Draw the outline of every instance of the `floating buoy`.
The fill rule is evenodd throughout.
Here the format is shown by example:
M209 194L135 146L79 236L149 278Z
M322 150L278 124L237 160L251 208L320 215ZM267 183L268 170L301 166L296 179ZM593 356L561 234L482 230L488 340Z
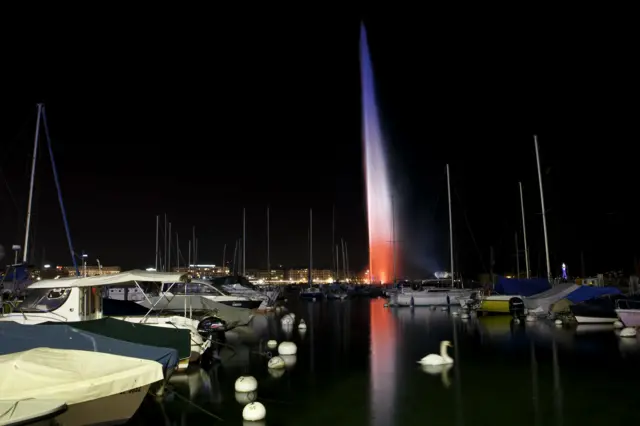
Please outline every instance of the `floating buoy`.
M297 355L281 355L281 357L284 361L285 362L285 366L287 369L291 369L296 364L297 360Z
M276 348L278 344L276 340L269 340L267 343L267 347L270 349L274 349Z
M562 320L558 319L555 320L555 325L558 326L562 326L563 323Z
M624 324L621 321L617 320L613 323L613 326L616 328L624 328Z
M285 368L285 363L281 356L275 356L271 358L270 358L268 362L268 368L271 369L281 369Z
M291 324L295 323L294 322L294 318L293 314L285 314L281 319L281 321L282 325Z
M252 376L240 376L235 383L235 391L244 393L256 391L258 387L258 383L256 379Z
M260 421L264 419L266 415L266 409L262 403L258 402L252 402L244 407L242 414L244 420L251 421Z
M235 398L238 403L242 405L244 405L248 404L257 400L257 392L236 392L235 394Z
M297 347L295 343L287 341L286 341L279 343L278 349L278 353L281 355L296 355L297 353Z
M464 311L461 315L461 319L469 319L470 317L469 313L465 312Z
M625 327L627 328L623 328L620 332L620 337L635 337L637 334L637 332L635 328L631 327Z
M514 321L514 324L519 324L521 323L520 319L516 317L513 321Z
M280 313L282 312L282 308L283 307L280 306L276 307L275 311L276 313Z
M533 315L527 315L526 317L526 321L529 322L534 322L538 319Z
M303 319L301 319L299 324L298 327L299 330L306 330L307 328L307 326Z
M459 311L453 311L452 314L454 316L458 316L460 315Z

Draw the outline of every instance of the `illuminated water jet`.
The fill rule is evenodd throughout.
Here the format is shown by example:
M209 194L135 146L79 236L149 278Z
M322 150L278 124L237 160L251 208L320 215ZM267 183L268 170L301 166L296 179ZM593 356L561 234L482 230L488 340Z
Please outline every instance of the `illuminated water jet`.
M376 100L372 67L368 46L365 27L361 24L360 50L361 70L362 100L363 139L365 177L366 181L368 228L369 236L369 259L370 281L386 283L393 281L395 271L393 243L394 237L394 220L392 196L390 186L385 148L381 133L378 111Z

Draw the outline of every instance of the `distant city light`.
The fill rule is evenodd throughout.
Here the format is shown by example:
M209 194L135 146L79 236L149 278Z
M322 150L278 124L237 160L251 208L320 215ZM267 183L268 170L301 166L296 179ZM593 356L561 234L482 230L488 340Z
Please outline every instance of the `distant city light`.
M44 267L46 269L51 267L51 265L49 264L45 264Z

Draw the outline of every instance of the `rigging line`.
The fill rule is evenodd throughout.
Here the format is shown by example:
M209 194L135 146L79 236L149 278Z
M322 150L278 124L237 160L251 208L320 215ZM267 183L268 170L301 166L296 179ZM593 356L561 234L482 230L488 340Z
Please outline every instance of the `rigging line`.
M472 230L466 213L466 209L463 206L461 198L458 193L456 188L454 186L454 192L460 204L464 219L471 236L472 240L480 258L483 269L485 273L487 273L487 269L485 265L484 260L476 240Z

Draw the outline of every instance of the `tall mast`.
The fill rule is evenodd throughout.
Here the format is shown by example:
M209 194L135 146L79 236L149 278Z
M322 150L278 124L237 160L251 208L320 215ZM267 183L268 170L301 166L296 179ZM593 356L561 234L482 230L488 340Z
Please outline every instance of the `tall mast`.
M520 197L523 229L523 236L524 242L525 256L526 278L529 279L530 277L529 253L527 242L526 230L525 213L523 199L523 193L522 184L523 183L519 182Z
M222 265L222 269L221 271L224 277L226 274L225 275L226 261L226 249L227 245L225 242L223 249Z
M168 225L167 219L167 215L165 212L165 221L163 238L164 244L164 248L163 252L164 256L163 271L167 273L167 223Z
M190 239L188 242L188 260L187 271L189 271L191 266L191 254L192 244Z
M179 272L180 264L180 259L179 240L178 234L176 231L176 272Z
M335 259L336 257L334 253L335 245L335 205L333 205L332 208L332 274L336 273L334 274L336 282L338 279L337 266L335 263Z
M312 226L312 209L310 209L310 213L309 218L310 218L309 233L309 272L308 277L309 283L309 287L311 287L313 283L313 278L312 271L313 265L312 256L313 258L312 252L312 248L313 244L312 237L313 233Z
M23 263L27 264L27 259L30 227L32 208L32 203L34 186L37 154L40 124L43 104L39 103L37 106L37 115L36 128L34 140L34 145L31 170L30 187L28 201L25 236L25 241L23 251Z
M447 163L446 167L447 177L448 193L449 215L450 240L451 272L451 286L454 287L454 258L453 239L452 216L451 190L449 166Z
M335 246L335 256L336 274L336 281L340 281L339 274L339 249L337 243Z
M551 277L551 273L549 253L548 242L547 230L546 219L546 214L544 200L542 178L541 173L541 169L537 137L538 136L534 135L534 140L536 156L539 182L541 202L543 225L544 235L545 249L546 259L547 273L547 277L550 281Z
M233 274L234 276L237 275L237 258L238 244L238 240L236 239L234 248L233 263Z
M171 222L169 222L168 233L168 241L167 268L167 272L170 271L171 265L171 250L172 242L171 244L172 229Z
M349 258L348 253L348 245L346 241L345 244L345 248L346 266L346 275L348 279L350 276Z
M392 241L393 247L392 245L393 255L393 283L394 285L397 281L396 258L396 245L395 222L395 211L394 198L393 194L391 199L392 205Z
M267 207L267 272L268 280L271 280L270 256L270 222L269 207Z
M246 276L246 222L246 211L244 207L243 210L243 225L242 246L242 268L243 276Z
M195 226L193 226L192 229L192 238L193 250L192 248L193 256L193 261L194 267L197 262L196 259L196 243L195 230Z
M344 240L345 239L341 238L342 258L343 268L343 272L345 280L347 279L346 263L345 246Z
M159 215L156 215L156 234L155 255L155 270L157 271L158 270L158 266L159 246Z
M519 254L518 235L517 231L516 233L515 231L515 236L516 264L517 277L519 280L520 276L520 271Z

